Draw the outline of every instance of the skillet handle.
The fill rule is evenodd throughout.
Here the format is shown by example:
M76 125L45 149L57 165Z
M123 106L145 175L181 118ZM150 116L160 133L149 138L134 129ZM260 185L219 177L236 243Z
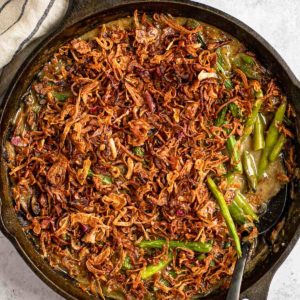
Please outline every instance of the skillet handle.
M243 300L245 299L250 300L267 300L268 298L268 294L271 282L275 273L276 272L271 270L271 271L266 273L262 278L248 289L242 293L240 299Z

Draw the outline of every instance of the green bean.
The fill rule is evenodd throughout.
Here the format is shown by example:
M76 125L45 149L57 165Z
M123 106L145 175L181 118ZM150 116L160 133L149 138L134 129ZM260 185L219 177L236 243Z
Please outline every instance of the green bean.
M228 105L231 112L232 116L236 118L240 118L242 116L240 108L234 103L231 103Z
M201 252L206 253L211 251L212 247L213 246L209 243L197 242L175 241L171 240L170 242L169 240L169 248L178 248L176 247L184 248L192 250L196 252ZM138 244L139 247L144 248L156 248L160 249L165 245L167 244L167 241L162 239L158 239L160 240L147 241L143 241Z
M191 19L190 19L186 22L186 26L191 27L189 28L194 29L201 25L198 21ZM199 30L196 35L197 40L201 45L204 50L205 48L206 50L207 46L201 33L200 32Z
M89 169L88 174L87 176L90 177L97 177L101 179L103 184L108 185L113 183L113 181L111 177L106 175L100 174L96 174L91 171L91 169Z
M124 270L128 270L132 269L132 265L130 259L130 257L128 256L126 256L123 263L122 268Z
M245 196L243 195L239 192L237 192L235 197L233 201L242 209L245 215L250 217L253 220L258 221L258 217L254 211L253 210L251 206L248 202Z
M223 79L224 81L224 85L226 88L227 89L232 89L233 87L231 80L229 78L229 74L231 70L231 65L228 58L227 60L225 56L221 51L223 50L220 48L218 48L216 52L217 56L217 60L215 68Z
M170 270L166 272L173 278L176 278L177 274L174 270Z
M207 49L207 46L201 33L199 32L197 32L197 40L201 45L203 49Z
M239 54L241 58L244 62L248 64L253 64L251 65L255 64L255 62L254 58L250 56L245 54L246 53L241 53Z
M185 26L186 24L186 26L192 28L190 29L194 29L198 27L199 25L200 27L200 24L197 20L193 19L188 19L186 22Z
M245 150L242 156L243 169L246 174L247 179L250 187L255 191L256 191L257 187L257 171L255 161L252 155L246 150Z
M284 118L284 116L286 108L286 101L284 101L279 107L275 114L274 118L268 130L265 143L265 147L264 148L259 162L258 169L258 178L261 178L266 169L268 165L268 158L274 146L275 145L279 135L279 132L277 126L281 124Z
M231 243L230 242L226 242L224 245L225 250L226 249L230 247L231 245Z
M168 287L170 287L170 283L165 279L164 278L160 278L160 283L165 286Z
M221 163L216 167L217 171L217 175L222 175L220 176L227 174L227 171L225 165L222 163Z
M86 176L90 177L93 177L94 175L94 174L90 168L88 171L88 175Z
M241 65L240 68L246 76L250 79L259 79L259 75L257 71L253 70L252 68L247 65Z
M264 123L261 114L259 113L256 119L254 127L254 150L257 151L263 149L265 145L264 132Z
M168 259L166 260L162 260L156 265L149 265L143 270L141 274L141 278L144 280L149 278L155 274L155 273L159 272L167 266L172 260L172 255L169 255Z
M217 119L215 121L215 126L218 126L219 127L225 124L226 119L226 115L228 108L228 106L225 106L219 113Z
M227 150L229 155L231 164L234 166L234 170L239 173L242 173L243 171L242 164L240 160L240 157L236 141L235 137L232 135L227 139L226 144Z
M235 176L234 172L230 171L231 172L226 172L228 173L224 176L227 178L227 182L229 185L232 184L235 178Z
M100 174L99 177L102 179L102 183L108 185L113 183L112 178L109 176Z
M230 59L228 55L227 49L223 47L219 47L216 52L217 58L216 67L218 72L223 76L226 78L228 78L228 76L227 76L231 71L231 64Z
M232 217L235 222L241 225L246 223L248 219L258 221L258 217L255 213L250 205L247 201L245 197L239 192L237 192L235 197L231 204L229 206L229 210Z
M233 89L233 85L231 80L228 78L224 80L224 84L225 88L229 90Z
M208 176L207 179L208 186L218 203L221 211L221 213L227 225L229 232L233 239L235 243L237 253L239 257L240 257L242 253L241 248L240 240L233 220L225 200L222 193L219 190L217 186L211 177Z
M241 142L245 141L248 136L252 133L255 122L260 109L263 102L263 94L261 90L259 90L256 94L256 100L253 106L252 111L245 124L244 131L243 135L241 139Z
M255 98L258 99L263 98L264 95L263 94L262 90L260 89L257 91L255 91Z
M233 62L233 65L237 68L241 69L245 74L248 78L253 79L258 79L259 77L259 73L257 69L257 65L254 58L244 53L241 53L237 54Z
M54 97L58 100L63 102L64 101L71 97L72 97L73 94L72 93L68 91L64 92L60 92L52 91L52 93L53 97Z
M272 162L276 160L280 153L285 143L286 139L287 138L283 135L285 134L281 134L273 148L273 149L270 154L269 159Z
M206 255L205 254L201 254L197 256L197 260L201 261L205 259L206 257Z
M241 225L245 223L246 223L247 220L242 209L237 205L236 201L233 200L231 204L228 206L229 210L230 213L232 217L235 222Z
M214 267L216 265L216 261L215 260L211 260L210 265L212 267Z
M133 150L134 154L138 156L143 157L145 153L144 154L144 149L141 147L134 147Z

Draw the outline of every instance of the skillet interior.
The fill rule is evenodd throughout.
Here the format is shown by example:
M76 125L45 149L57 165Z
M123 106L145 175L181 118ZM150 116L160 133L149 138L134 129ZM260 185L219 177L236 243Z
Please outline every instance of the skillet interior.
M105 7L112 7L112 2L91 0L89 1L74 1L74 10L70 17L60 29L38 47L18 71L16 77L12 82L2 104L2 110L0 136L1 143L0 176L0 183L2 187L0 192L1 206L2 231L7 235L32 269L36 272L39 277L63 296L69 299L90 299L87 295L74 285L71 280L53 270L36 251L27 237L23 232L15 213L10 193L10 186L8 181L3 144L10 134L11 122L20 104L20 100L36 73L41 67L53 54L62 43L82 34L100 23L105 23L132 14L135 9L147 12L168 12L175 16L191 17L208 23L228 32L242 42L251 50L256 53L262 64L268 67L277 78L284 92L293 104L300 121L300 102L297 102L297 97L300 97L300 90L294 76L277 53L261 38L245 25L221 12L203 5L185 1L168 1L164 2L158 1L149 2L143 1L113 1L114 6L118 2L123 3L105 11ZM295 192L293 196L294 202L289 198L286 215L286 221L283 229L284 235L280 237L278 242L279 248L277 252L270 255L246 277L243 283L243 296L252 299L265 299L270 281L279 265L291 250L300 234L300 194ZM223 295L208 296L207 299L222 299ZM298 191L297 187L293 190Z

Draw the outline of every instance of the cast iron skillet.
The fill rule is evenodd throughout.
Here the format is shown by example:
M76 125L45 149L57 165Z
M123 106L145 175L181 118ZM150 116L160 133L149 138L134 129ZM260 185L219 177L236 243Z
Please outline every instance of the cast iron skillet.
M280 56L266 41L250 28L236 19L214 8L189 1L171 0L160 1L126 0L103 1L99 0L75 0L70 3L69 11L65 19L56 31L48 34L38 46L24 61L23 65L17 70L12 67L10 72L17 72L8 89L1 105L0 134L0 184L1 188L0 192L1 204L0 227L5 236L10 240L32 270L48 285L64 297L68 299L90 299L90 297L79 289L70 278L53 270L49 265L37 252L28 238L23 232L14 210L7 173L4 144L10 133L11 123L20 104L21 97L28 87L34 76L41 67L53 54L62 43L82 34L99 23L105 23L132 14L135 9L147 12L159 12L170 13L175 16L182 16L195 18L215 26L231 34L245 44L251 50L256 53L260 61L271 70L278 80L284 92L295 108L297 115L296 127L300 129L300 83ZM296 183L293 190L293 200L289 195L287 210L285 214L285 224L283 228L284 235L280 236L276 252L271 251L265 260L254 268L244 279L242 289L242 298L247 298L251 300L262 300L266 299L271 280L275 272L290 252L298 239L300 234L300 195ZM209 295L206 299L224 299L224 294Z

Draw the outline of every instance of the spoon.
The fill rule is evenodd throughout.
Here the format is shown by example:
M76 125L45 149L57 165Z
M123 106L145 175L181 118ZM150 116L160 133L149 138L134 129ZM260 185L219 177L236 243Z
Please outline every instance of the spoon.
M276 225L283 214L285 210L286 203L287 197L287 185L269 202L267 210L259 219L257 226L258 230L258 235L262 235L266 233L272 229ZM243 276L245 267L248 257L249 252L251 245L248 241L242 245L242 255L237 261L231 281L229 289L227 295L226 300L239 300L242 281Z

